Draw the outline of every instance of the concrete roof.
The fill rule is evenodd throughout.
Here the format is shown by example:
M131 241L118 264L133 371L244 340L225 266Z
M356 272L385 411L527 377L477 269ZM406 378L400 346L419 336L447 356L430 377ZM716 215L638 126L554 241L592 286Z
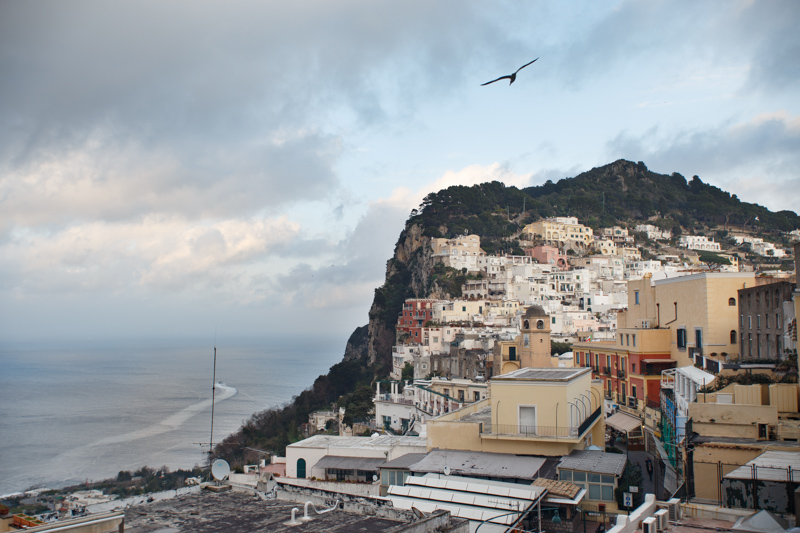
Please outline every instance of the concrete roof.
M364 516L339 510L320 515L311 513L312 520L302 525L287 525L291 517L291 508L300 507L299 517L302 517L302 504L279 500L261 500L248 493L232 492L215 493L204 491L128 508L125 512L125 533L190 533L216 533L224 531L266 531L278 533L291 532L326 532L347 533L351 532L382 533L405 523L400 521L372 516Z
M409 453L389 461L385 462L379 466L380 468L395 469L407 469L421 460L426 457L427 453Z
M526 456L486 452L477 452L442 450L433 450L417 463L408 467L412 472L427 473L444 473L444 468L448 467L452 475L516 479L528 479L533 480L540 475L540 471L546 460L544 457Z
M325 455L312 468L334 469L353 470L377 471L379 466L386 461L384 458L371 458Z
M793 482L800 482L800 456L797 452L779 451L766 451L757 457L729 473L724 476L725 479L738 479L751 480L755 476L759 480L780 481L785 482L789 481L789 469L791 469L792 479Z
M538 381L549 382L554 381L567 382L572 380L585 374L589 374L592 370L588 367L581 367L577 368L521 368L499 376L493 377L491 381Z
M569 456L563 457L558 466L559 469L584 471L594 473L620 476L624 470L626 458L625 454L619 454L587 450L573 450Z
M375 437L353 437L330 435L315 435L301 441L289 445L289 447L314 448L362 448L366 449L383 448L388 448L394 446L412 446L427 447L427 437L387 435L379 435Z

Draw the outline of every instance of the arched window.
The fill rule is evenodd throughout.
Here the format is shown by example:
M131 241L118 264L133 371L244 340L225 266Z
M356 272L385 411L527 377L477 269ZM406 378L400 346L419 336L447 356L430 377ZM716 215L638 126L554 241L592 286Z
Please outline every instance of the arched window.
M297 460L297 478L301 479L306 477L306 463L305 459L301 458Z
M730 333L730 344L736 344L737 340L737 333L735 330L731 330Z
M728 304L730 306L735 306L736 304L736 299L732 297L730 299L729 297Z
M544 323L542 320L538 320L536 324L536 328L539 329L543 329L544 325Z
M523 329L530 329L529 322L527 319L523 321Z

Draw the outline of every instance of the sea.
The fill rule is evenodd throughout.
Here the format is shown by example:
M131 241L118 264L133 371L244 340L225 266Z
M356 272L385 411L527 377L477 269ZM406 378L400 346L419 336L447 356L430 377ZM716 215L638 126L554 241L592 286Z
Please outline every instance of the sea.
M212 387L214 368L214 343L176 340L89 340L81 341L0 343L0 496L35 488L53 488L116 477L120 470L134 471L142 467L190 468L205 461L211 436ZM244 339L216 343L216 380L213 437L215 443L237 430L252 414L290 401L342 358L346 339L303 338L301 343L296 338Z

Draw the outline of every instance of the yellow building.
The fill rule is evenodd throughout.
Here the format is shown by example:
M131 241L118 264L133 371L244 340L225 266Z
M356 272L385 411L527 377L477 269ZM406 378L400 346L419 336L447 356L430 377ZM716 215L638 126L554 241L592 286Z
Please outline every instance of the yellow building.
M670 358L676 361L678 367L698 364L716 374L721 368L720 363L730 359L738 359L738 290L755 284L755 274L751 272L708 272L652 281L649 276L628 283L628 312L618 314L618 325L620 333L642 329L670 329Z
M564 456L577 449L581 450L592 444L603 445L605 428L602 413L602 391L600 382L592 382L589 368L522 368L513 372L494 377L490 384L490 397L456 411L431 419L427 423L428 448L531 455Z
M522 368L545 368L558 366L558 358L551 358L550 329L550 318L541 306L534 305L528 307L521 320L521 333L512 341L499 341L495 343L493 358L493 375L504 374Z
M556 244L560 247L569 244L577 244L587 247L593 242L593 230L579 223L577 217L556 217L537 221L528 225L523 229L523 233L527 233L535 235L550 243Z

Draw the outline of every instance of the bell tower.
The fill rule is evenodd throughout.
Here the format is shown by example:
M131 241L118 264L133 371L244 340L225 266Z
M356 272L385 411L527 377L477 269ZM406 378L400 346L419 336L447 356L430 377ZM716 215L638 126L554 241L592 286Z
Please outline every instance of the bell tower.
M528 308L522 317L520 351L520 362L522 367L543 368L549 368L555 365L551 362L550 325L550 317L541 306L533 305Z

